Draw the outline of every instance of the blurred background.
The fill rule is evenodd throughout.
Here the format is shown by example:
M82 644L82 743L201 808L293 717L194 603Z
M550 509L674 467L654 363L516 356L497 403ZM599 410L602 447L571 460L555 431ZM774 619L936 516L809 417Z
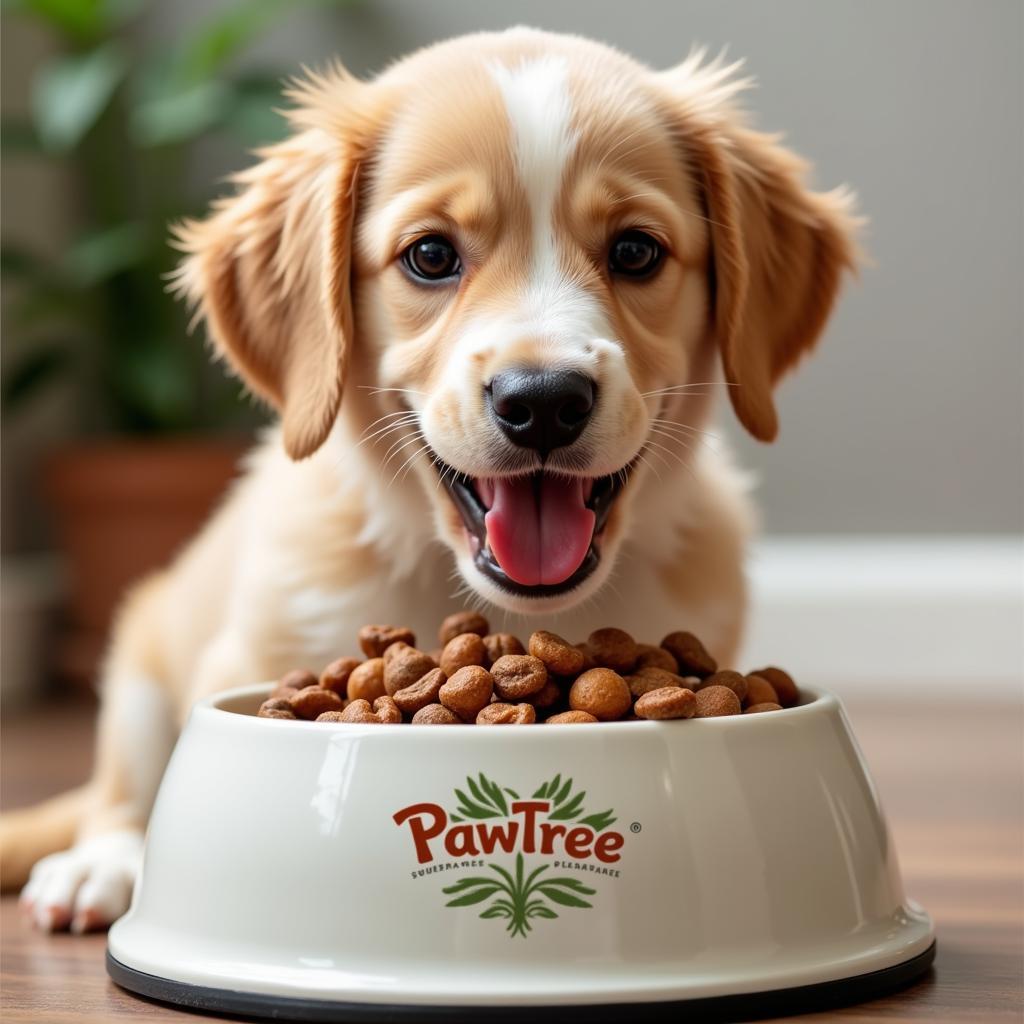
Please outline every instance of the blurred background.
M367 76L416 46L465 31L523 23L600 38L659 68L677 63L696 42L744 58L759 87L745 99L761 128L784 131L789 144L813 162L818 186L852 185L870 222L864 241L873 262L847 291L818 353L780 390L781 439L771 448L746 440L723 407L721 428L757 479L765 533L751 560L755 602L748 657L776 660L834 686L959 681L1019 690L1024 656L1024 301L1022 6L1017 0L904 0L893 4L806 0L673 2L393 0L177 0L10 0L3 7L2 667L0 693L9 708L53 686L89 688L116 598L129 580L164 560L202 521L263 415L208 360L200 336L187 337L185 312L164 293L162 277L175 262L166 242L168 221L203 210L227 173L249 163L248 150L281 137L280 80L301 67L339 56L354 73Z

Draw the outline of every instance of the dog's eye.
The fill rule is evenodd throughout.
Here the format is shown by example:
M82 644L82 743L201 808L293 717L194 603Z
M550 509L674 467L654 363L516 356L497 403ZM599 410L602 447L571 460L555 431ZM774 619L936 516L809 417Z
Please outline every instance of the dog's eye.
M613 241L609 255L609 269L614 273L632 277L643 277L652 273L661 262L663 251L661 245L647 233L634 229L623 232Z
M444 236L432 235L421 238L408 247L403 254L402 259L407 268L415 277L430 281L437 281L456 276L462 268L456 248Z

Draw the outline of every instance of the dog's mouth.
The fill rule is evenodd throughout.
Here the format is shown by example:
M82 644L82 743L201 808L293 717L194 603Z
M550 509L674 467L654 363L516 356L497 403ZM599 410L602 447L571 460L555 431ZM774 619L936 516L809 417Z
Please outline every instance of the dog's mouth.
M458 472L434 456L435 469L464 521L476 569L507 592L539 598L564 593L581 584L597 567L601 558L601 539L613 504L626 485L633 467L632 463L615 473L597 478L577 477L542 471L510 477L474 478Z

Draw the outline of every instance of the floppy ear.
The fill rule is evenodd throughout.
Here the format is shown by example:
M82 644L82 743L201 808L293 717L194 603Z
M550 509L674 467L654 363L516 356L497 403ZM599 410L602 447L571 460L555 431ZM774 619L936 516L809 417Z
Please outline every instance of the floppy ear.
M774 384L815 344L830 314L844 270L855 270L858 257L855 234L860 222L853 214L853 196L844 189L816 194L804 184L805 163L778 143L778 138L749 129L731 99L750 82L733 77L738 65L724 66L720 60L701 67L703 53L696 53L678 67L660 76L669 89L673 114L694 173L702 186L711 235L712 319L734 410L746 429L759 440L772 442L778 433L778 420L772 396Z
M259 152L261 163L233 177L238 193L216 203L206 220L184 222L175 229L177 244L186 254L176 275L175 287L195 304L199 318L204 318L216 350L230 363L252 391L280 410L285 450L296 460L310 455L324 442L337 416L353 327L350 294L350 252L357 170L363 147L339 124L323 125L310 113L316 103L348 104L358 84L339 69L331 78L314 78L290 91L304 106L289 116L299 129L290 139Z

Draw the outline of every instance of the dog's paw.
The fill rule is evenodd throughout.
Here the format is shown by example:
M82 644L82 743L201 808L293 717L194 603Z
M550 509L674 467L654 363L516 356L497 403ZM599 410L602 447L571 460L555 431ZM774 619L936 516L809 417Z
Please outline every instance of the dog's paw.
M21 895L21 906L34 924L44 931L70 930L81 933L107 927L128 909L135 880L141 866L143 835L136 830L124 830L100 835L81 841L69 850L47 856L36 864Z

